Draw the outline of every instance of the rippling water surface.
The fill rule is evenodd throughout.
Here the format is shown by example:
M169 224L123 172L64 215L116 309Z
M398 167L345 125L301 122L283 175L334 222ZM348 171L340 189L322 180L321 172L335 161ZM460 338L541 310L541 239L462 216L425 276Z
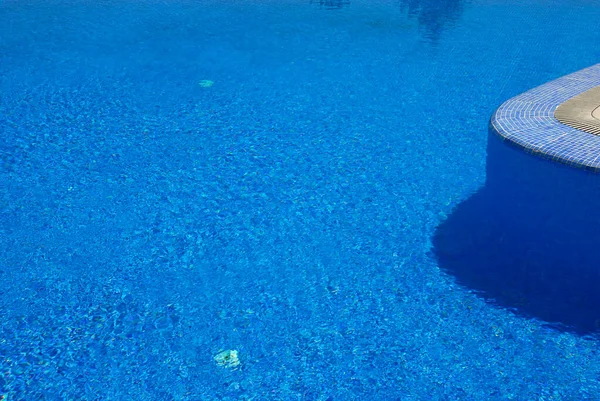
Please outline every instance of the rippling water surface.
M530 88L600 61L600 6L596 1L384 0L260 1L70 1L2 0L0 6L0 399L14 400L590 400L600 395L598 341L575 331L550 328L543 319L496 306L440 268L430 249L433 232L459 204L481 188L485 181L487 122L501 102Z

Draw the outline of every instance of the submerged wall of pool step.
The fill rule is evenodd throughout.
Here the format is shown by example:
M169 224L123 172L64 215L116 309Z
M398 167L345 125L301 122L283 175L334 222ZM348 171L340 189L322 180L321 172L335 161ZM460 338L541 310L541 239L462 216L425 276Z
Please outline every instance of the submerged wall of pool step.
M597 333L599 329L600 311L597 307L600 302L600 273L598 252L600 239L600 175L591 171L572 167L528 153L500 138L491 126L489 138L485 186L458 206L437 229L433 240L434 252L442 269L456 277L457 281L475 291L494 304L510 309L521 315L535 318L580 334Z

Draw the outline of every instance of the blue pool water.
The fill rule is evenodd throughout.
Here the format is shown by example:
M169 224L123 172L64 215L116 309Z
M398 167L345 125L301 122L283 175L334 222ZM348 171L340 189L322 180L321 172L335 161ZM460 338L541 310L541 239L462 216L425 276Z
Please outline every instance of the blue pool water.
M481 194L486 175L489 118L501 102L532 87L600 61L600 3L591 0L509 1L473 0L174 1L162 0L126 1L0 0L0 400L23 400L600 400L600 344L588 314L572 321L535 298L531 309L495 302L461 272L462 263L449 270L437 259L432 239L444 222L454 222L461 205ZM485 227L485 210L470 224ZM218 357L227 349L238 352L226 362ZM514 290L508 285L495 295Z

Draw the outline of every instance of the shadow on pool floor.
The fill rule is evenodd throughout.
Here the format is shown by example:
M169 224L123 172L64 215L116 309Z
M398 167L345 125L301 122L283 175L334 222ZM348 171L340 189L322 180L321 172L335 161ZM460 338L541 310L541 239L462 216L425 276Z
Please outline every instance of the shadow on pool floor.
M487 300L499 306L509 308L518 314L539 319L559 329L585 335L598 334L600 326L600 175L557 164L531 155L507 145L491 133L488 144L487 179L484 187L457 207L437 229L433 239L434 253L441 268L455 277L459 283L477 292Z

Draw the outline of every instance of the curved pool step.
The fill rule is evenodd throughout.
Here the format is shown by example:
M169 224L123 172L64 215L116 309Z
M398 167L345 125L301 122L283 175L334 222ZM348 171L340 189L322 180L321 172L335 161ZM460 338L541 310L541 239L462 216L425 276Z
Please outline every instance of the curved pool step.
M600 172L600 121L596 117L600 103L600 63L565 76L530 90L503 103L496 111L490 121L491 130L506 141L528 152L559 162L577 167Z

